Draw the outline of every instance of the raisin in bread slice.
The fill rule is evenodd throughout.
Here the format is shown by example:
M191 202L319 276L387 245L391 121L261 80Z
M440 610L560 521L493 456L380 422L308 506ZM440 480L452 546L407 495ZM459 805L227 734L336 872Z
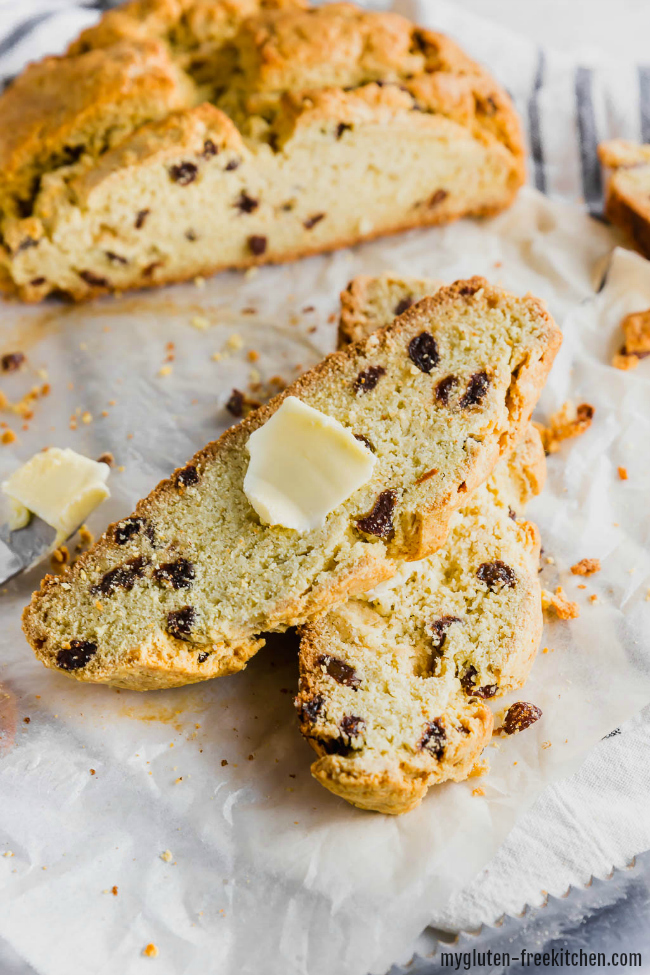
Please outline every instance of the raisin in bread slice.
M320 757L312 766L312 774L324 787L359 807L396 815L416 807L432 784L466 778L491 735L493 718L484 700L521 686L527 677L542 631L541 593L538 578L539 536L535 526L517 517L529 496L541 489L545 471L544 453L537 431L530 426L526 437L454 517L446 545L423 561L405 564L393 578L364 595L354 598L301 628L300 691L296 700L303 733Z
M113 527L61 577L48 577L23 616L27 637L43 663L79 679L143 688L181 684L239 670L260 645L260 632L287 629L391 576L400 560L422 558L444 543L451 516L522 435L560 342L560 332L537 298L517 298L477 277L441 290L365 340L333 354L280 395L212 443L138 505L134 515ZM371 479L329 515L323 527L304 534L277 526L263 526L243 492L248 439L290 394L335 419L370 444L378 459Z
M599 145L598 152L601 163L610 172L607 184L605 208L606 215L611 222L623 230L642 254L650 259L650 144L643 145L623 140L613 140Z
M365 11L344 2L312 8L291 0L185 1L134 0L86 30L65 54L30 65L0 97L0 287L34 302L53 292L81 300L103 292L187 279L225 268L292 259L408 228L497 212L511 203L524 177L523 150L518 121L508 95L448 38L419 28L395 13Z

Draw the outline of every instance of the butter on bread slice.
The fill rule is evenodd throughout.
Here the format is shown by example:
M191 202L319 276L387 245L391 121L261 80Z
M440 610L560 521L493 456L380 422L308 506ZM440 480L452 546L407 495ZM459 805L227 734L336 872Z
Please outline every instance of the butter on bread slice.
M394 575L398 562L423 558L444 543L453 514L523 434L562 337L542 303L533 297L518 298L478 278L459 282L416 304L389 326L328 357L281 394L210 444L138 504L133 515L110 527L98 542L61 576L47 578L24 612L24 630L41 662L74 678L140 689L179 685L238 671L263 643L260 634L299 624ZM369 444L376 460L371 478L327 516L324 525L306 533L262 524L242 489L248 465L247 439L273 415L289 395L333 418Z

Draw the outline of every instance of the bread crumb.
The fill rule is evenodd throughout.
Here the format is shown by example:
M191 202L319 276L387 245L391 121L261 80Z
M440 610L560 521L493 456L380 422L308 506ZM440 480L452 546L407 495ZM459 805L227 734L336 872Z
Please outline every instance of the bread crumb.
M91 423L93 419L92 415L89 411L85 411L81 416L81 419L83 423L87 425Z
M542 608L545 610L553 610L559 619L566 620L579 617L579 608L576 603L566 599L563 593L562 587L558 586L554 594L546 590L542 590Z
M545 559L546 564L553 565L555 564L555 560L554 557L550 556L546 556Z
M226 759L222 759L221 762L221 766L223 767L228 765L228 761Z
M107 466L112 467L115 461L114 457L112 453L107 451L103 453L97 458L97 462L107 464Z
M79 530L79 547L88 547L92 545L94 541L94 536L93 534L84 523Z
M167 849L162 853L161 853L159 858L168 863L172 861L172 855L171 851Z
M620 351L612 360L612 365L619 369L626 370L637 368L640 360L650 354L650 308L648 310L629 314L622 319L621 326L624 336L624 343Z
M89 770L90 774L91 775L95 776L94 775L96 774L96 770L92 768Z
M551 416L548 427L538 423L534 423L540 434L546 454L552 454L559 450L563 441L572 438L582 435L590 426L595 412L594 407L586 403L582 403L576 408L571 401L566 401L560 410Z
M598 602L598 596L597 594L593 594L589 596L589 599L590 603L594 604Z
M69 560L70 555L67 546L63 545L53 551L51 557L51 563L54 568L66 564Z
M468 777L469 778L480 777L486 775L489 771L489 763L484 759L474 763Z
M601 564L599 559L591 558L584 558L572 566L571 569L572 574L582 576L590 576L600 571L601 569Z
M252 363L258 361L260 357L259 353L256 350L252 349L248 351L247 356L248 360Z
M167 364L162 366L158 372L158 376L165 377L171 374L173 370L171 365Z
M16 434L10 429L6 429L2 434L0 438L2 444L7 445L12 443L17 440Z
M199 330L204 330L209 328L209 323L208 319L200 315L195 315L190 320L190 325L195 328Z
M200 290L204 289L205 285L205 280L201 275L194 277L194 284L196 288Z
M111 894L112 892L113 896L117 896L118 894L118 888L115 884L111 889Z
M231 334L226 343L226 347L234 351L238 351L242 349L244 344L242 337L237 333Z
M541 746L543 749L547 749L551 747L552 743L549 741L545 741L544 743L543 741Z
M174 784L178 784L183 781L183 777L181 776L175 780Z
M626 468L620 465L617 469L619 479L623 480L627 480L628 478L628 473Z
M14 856L14 855L13 851L5 851L3 854L4 857L9 858Z
M157 946L153 943L147 944L142 953L144 956L154 958L158 956L159 952Z
M472 795L477 797L481 797L486 795L482 787L477 787L472 790Z

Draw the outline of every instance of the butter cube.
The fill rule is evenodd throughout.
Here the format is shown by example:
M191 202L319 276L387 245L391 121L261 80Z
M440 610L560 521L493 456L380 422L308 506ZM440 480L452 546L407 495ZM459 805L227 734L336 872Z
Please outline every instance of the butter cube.
M302 533L322 526L329 514L371 478L376 461L372 452L338 421L290 395L267 422L251 434L247 444L250 460L244 482L244 493L264 524L284 526Z
M51 448L35 455L1 484L2 490L9 498L12 508L10 526L13 531L27 524L30 513L34 513L57 530L56 545L73 533L99 503L111 495L106 484L109 472L109 465L94 461L69 449Z

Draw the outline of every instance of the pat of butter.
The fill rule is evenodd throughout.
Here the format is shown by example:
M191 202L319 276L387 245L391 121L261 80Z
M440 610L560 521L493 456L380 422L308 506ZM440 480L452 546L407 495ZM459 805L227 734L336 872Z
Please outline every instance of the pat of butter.
M27 524L32 512L57 530L56 545L68 538L79 526L99 503L111 495L106 483L109 472L109 465L91 460L70 449L51 448L37 454L10 476L1 486L11 503L11 529L15 530Z
M263 523L283 526L303 533L322 526L330 513L371 478L376 460L372 452L339 422L304 403L296 397L288 396L273 416L261 427L252 433L247 444L250 459L244 482L244 492Z

